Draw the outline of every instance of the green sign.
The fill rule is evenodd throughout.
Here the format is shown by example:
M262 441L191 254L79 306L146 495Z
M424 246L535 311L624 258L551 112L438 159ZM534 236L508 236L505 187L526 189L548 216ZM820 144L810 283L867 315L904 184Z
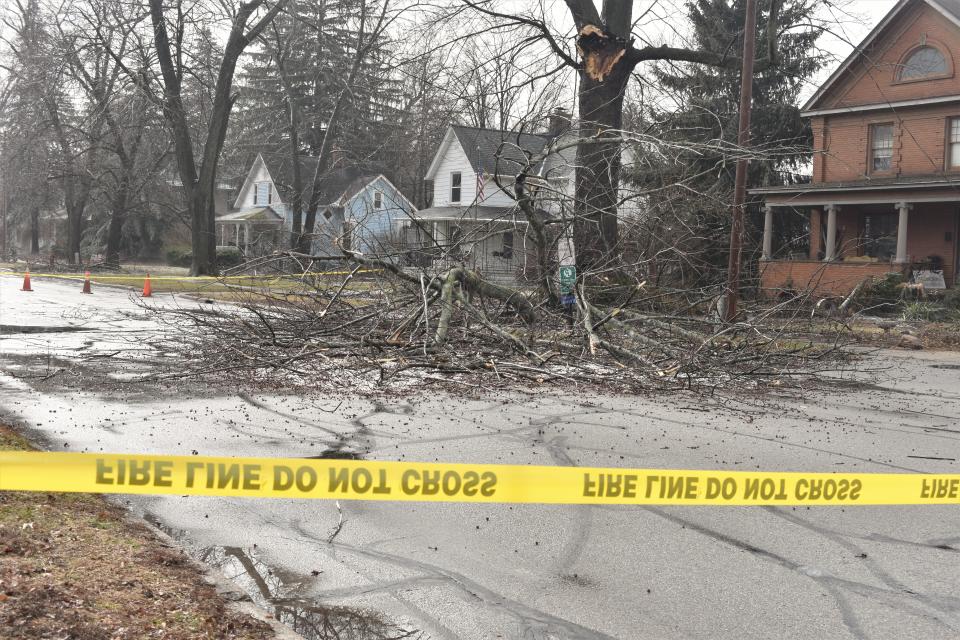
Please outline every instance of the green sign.
M576 279L576 266L561 266L559 269L559 276L560 294L569 294L573 292Z

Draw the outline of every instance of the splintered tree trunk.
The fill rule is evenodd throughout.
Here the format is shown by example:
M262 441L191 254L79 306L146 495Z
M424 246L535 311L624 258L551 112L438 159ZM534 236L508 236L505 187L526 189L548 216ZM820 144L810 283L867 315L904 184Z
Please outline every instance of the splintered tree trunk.
M608 268L616 268L618 248L618 218L617 207L621 166L622 145L618 142L602 142L604 136L619 137L622 128L624 95L634 64L627 58L632 20L632 3L615 0L605 0L602 4L602 15L597 15L593 2L569 0L567 4L573 12L578 28L577 47L581 62L578 103L581 120L580 138L592 139L578 145L575 185L574 247L580 273Z
M577 265L582 273L614 266L618 242L618 221L617 206L621 164L621 143L591 140L578 146L576 159L574 241ZM599 80L593 78L585 72L581 74L581 86L578 99L582 123L579 136L601 140L604 135L618 138L622 123L624 91L630 73L624 64L624 69L615 69L611 75Z

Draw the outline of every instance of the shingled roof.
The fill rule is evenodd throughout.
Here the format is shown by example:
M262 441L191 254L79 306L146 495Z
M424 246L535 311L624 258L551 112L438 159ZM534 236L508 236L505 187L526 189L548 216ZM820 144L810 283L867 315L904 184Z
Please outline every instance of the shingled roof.
M549 141L549 137L544 134L519 133L494 129L484 129L459 125L452 125L452 129L475 172L510 174L527 164L527 155L536 156L542 152Z
M945 13L950 14L959 20L960 20L960 0L935 0L929 4L941 9Z
M329 171L322 179L320 184L321 190L320 205L339 204L355 195L380 174L366 174L356 167L348 166ZM293 162L289 155L275 154L260 154L278 191L283 199L288 202L292 201L293 189ZM300 156L299 160L304 193L303 197L304 203L308 202L311 195L313 178L317 168L318 158L310 156Z

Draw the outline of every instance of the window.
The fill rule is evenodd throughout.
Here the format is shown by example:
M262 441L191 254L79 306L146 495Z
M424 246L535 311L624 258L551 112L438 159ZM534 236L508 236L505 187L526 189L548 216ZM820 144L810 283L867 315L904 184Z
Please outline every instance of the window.
M458 203L461 201L462 181L462 176L461 172L453 172L451 175L450 202L454 203Z
M892 170L893 145L893 124L878 124L871 127L871 158L870 167L872 172L884 172Z
M922 46L909 54L899 69L897 79L903 81L916 80L931 77L938 77L946 75L949 71L945 56L936 48L929 46Z
M383 195L381 191L375 191L373 201L373 207L375 210L379 210L383 208Z
M256 184L254 198L254 205L267 205L271 203L272 190L271 189L271 182L260 182Z
M960 117L950 118L949 124L948 151L948 163L950 168L960 169Z
M862 250L864 255L876 258L881 261L887 261L893 258L896 252L896 246L898 215L892 212L885 212L881 213L872 213L863 215L862 222Z

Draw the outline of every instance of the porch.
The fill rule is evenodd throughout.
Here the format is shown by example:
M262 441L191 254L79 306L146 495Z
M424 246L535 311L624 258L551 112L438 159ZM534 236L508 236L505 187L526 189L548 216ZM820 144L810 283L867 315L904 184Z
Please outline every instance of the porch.
M938 180L935 189L920 189L917 184L894 184L888 191L870 183L861 190L853 186L843 189L836 185L802 185L798 187L759 189L752 191L765 196L763 244L760 262L760 287L762 295L775 297L785 292L807 292L817 296L846 296L863 280L880 278L889 273L899 273L909 277L922 277L929 287L953 287L957 280L958 266L957 236L960 190L943 189L945 180ZM784 243L775 231L786 215L805 217L805 242Z
M286 246L284 222L283 218L269 207L260 207L221 215L216 218L217 249L236 248L247 258L268 255Z
M524 234L526 223L518 221L510 210L489 212L482 218L465 216L458 212L452 213L428 209L417 213L415 218L401 223L398 236L405 256L405 265L412 267L439 270L459 265L477 270L487 278L503 282L514 282L522 277L525 265Z

